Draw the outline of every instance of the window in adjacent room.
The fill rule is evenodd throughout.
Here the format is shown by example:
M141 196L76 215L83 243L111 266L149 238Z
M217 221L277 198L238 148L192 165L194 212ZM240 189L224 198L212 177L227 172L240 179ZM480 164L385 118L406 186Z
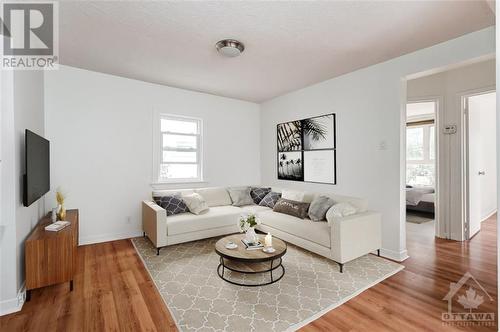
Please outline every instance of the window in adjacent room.
M436 106L436 102L420 102L418 103L411 103L407 105L407 116L408 114L406 134L407 148L406 152L407 158L406 184L416 186L435 186L435 153L436 149L435 142L435 124L434 119Z
M202 156L201 152L202 132L202 124L200 119L171 115L162 115L160 117L160 150L158 180L162 182L202 181Z

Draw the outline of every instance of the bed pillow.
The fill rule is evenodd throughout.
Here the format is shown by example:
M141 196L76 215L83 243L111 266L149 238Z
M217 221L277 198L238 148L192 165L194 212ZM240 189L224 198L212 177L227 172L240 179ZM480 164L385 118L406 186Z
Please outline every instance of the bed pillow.
M272 209L275 205L277 201L281 198L281 193L274 192L271 191L259 202L259 206L264 206L268 207Z
M158 205L166 210L167 216L170 216L182 213L189 212L188 208L184 202L179 194L170 195L158 197L153 197L153 199L156 203Z
M192 193L194 194L190 194L182 196L182 198L188 208L190 212L197 215L203 212L208 210L209 208L205 200L201 195L197 193Z
M273 211L293 216L299 218L303 219L307 217L308 210L310 204L302 202L281 198L276 203L274 206Z
M250 193L251 196L255 204L259 204L266 195L270 192L271 192L271 188L266 188L252 187Z
M335 202L330 198L326 196L318 196L311 202L308 213L309 217L312 221L321 221L325 220L326 214L329 209L333 206Z
M233 207L234 206L238 206L251 205L255 203L250 195L251 191L251 187L241 187L239 188L229 188L227 189L231 198Z

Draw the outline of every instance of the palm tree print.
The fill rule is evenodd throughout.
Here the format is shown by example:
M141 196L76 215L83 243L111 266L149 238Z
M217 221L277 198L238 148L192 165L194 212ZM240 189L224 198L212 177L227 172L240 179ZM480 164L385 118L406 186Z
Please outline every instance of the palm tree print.
M307 119L287 122L283 123L277 125L278 169L278 179L300 181L304 181L304 167L308 167L310 161L304 166L304 156L310 159L316 149L318 151L328 150L335 151L335 114L328 114Z
M303 180L302 160L301 157L302 152L287 152L285 153L279 153L278 172L278 178L288 180Z
M293 121L277 125L278 147L278 151L297 151L303 149L302 144L303 135L307 135L315 141L319 141L321 139L326 139L327 129L323 123L317 119L312 118L299 121Z
M277 125L278 145L278 151L287 151L302 150L302 132L301 121L294 121L292 122L285 123Z

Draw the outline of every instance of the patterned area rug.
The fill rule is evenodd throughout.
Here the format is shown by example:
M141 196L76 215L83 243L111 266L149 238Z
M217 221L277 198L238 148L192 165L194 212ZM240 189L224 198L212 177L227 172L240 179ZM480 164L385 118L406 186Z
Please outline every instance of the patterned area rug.
M407 212L406 219L406 221L411 223L420 224L432 221L435 219L428 214L421 214L417 213Z
M372 255L367 255L348 263L344 267L344 273L340 274L338 265L332 261L292 245L288 245L287 252L283 258L283 264L286 270L284 277L275 284L259 287L249 287L235 286L220 279L216 271L220 259L213 249L218 237L171 246L161 249L159 257L156 250L147 238L136 238L132 241L181 331L280 331L295 330L313 320L379 282L403 269L403 265ZM242 280L248 278L234 273L230 277Z

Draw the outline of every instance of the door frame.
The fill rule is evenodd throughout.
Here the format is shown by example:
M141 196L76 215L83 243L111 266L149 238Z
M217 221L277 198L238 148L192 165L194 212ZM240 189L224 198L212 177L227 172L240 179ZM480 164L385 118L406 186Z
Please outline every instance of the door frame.
M405 106L405 119L407 119L407 111L406 106L411 103L434 102L436 106L434 115L435 119L435 128L434 132L435 140L435 188L434 216L435 220L435 228L434 235L439 237L446 238L446 231L450 229L449 225L443 224L444 232L441 232L441 219L439 216L439 192L440 194L439 187L439 167L440 151L439 147L440 139L439 135L440 131L441 115L443 109L444 103L444 98L441 96L424 96L426 97L411 98L407 98ZM405 182L406 180L407 161L405 157ZM406 145L404 150L406 151ZM406 139L404 144L406 144ZM406 129L406 122L405 127ZM406 205L405 210L406 212Z
M463 131L461 136L462 172L462 229L465 240L470 240L475 234L471 238L469 223L469 212L470 208L469 203L469 183L470 179L469 172L469 138L468 99L471 97L496 92L496 86L489 86L485 87L466 91L460 93L460 98L461 118Z

